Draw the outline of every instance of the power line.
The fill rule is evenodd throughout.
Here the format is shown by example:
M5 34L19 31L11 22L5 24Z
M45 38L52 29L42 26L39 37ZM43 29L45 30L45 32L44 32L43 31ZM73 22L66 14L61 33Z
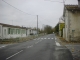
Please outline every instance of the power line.
M17 8L10 4L3 0L2 1L14 8L28 15L35 16L37 15L33 15L25 12Z
M62 3L64 2L57 1L50 1L52 2L57 2ZM43 0L45 1L49 1L51 0Z

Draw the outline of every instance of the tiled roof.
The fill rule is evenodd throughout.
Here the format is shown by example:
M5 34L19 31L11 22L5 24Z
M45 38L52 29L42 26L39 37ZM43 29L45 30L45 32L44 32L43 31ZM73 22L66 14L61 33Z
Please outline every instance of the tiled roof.
M65 8L68 10L80 11L80 7L79 9L78 5L65 5Z
M26 27L15 26L7 24L1 23L0 24L1 25L4 27L8 27L19 28L26 29Z

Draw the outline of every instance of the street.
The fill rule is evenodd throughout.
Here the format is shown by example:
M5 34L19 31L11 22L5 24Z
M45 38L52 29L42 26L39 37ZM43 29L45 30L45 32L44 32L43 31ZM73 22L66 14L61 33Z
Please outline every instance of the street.
M69 49L64 46L60 45L57 41L55 34L50 34L48 35L47 35L37 38L33 40L30 40L26 42L13 44L2 48L0 48L0 60L73 60L73 58L71 52L68 50Z

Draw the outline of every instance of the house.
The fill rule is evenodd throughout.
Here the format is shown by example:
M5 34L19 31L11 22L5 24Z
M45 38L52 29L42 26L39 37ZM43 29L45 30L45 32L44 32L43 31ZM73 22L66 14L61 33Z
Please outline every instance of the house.
M59 21L59 36L63 37L61 36L63 36L63 31L64 25L65 25L63 20L61 18Z
M26 33L27 36L30 36L32 32L32 29L31 28L27 28Z
M34 35L38 34L37 33L37 30L29 28L28 27L26 31L28 32L26 32L27 36Z
M4 39L15 38L22 37L26 37L26 27L15 26L7 24L0 23L0 39Z
M80 0L78 0L78 5L65 5L64 8L64 13L63 14L65 22L65 37L64 38L68 41L75 41L80 40Z
M33 36L34 35L38 34L37 33L37 30L36 29L32 29Z

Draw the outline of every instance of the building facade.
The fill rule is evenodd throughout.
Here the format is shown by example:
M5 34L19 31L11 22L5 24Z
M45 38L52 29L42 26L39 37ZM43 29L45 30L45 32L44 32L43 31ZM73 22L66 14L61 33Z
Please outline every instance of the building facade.
M0 23L0 39L6 39L15 38L22 37L26 37L26 28L24 27L16 26L5 24Z
M80 39L80 26L79 28L80 24L80 7L79 9L78 5L65 5L64 12L63 17L64 15L65 23L65 30L64 28L65 32L65 38L67 41L71 41L69 40L74 41L75 40L76 41Z

